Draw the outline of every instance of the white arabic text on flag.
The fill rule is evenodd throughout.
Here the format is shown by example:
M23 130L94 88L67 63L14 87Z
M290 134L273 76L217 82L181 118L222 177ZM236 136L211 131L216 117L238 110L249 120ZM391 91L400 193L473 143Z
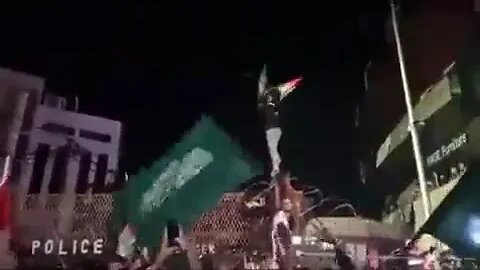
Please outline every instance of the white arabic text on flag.
M177 160L173 160L167 167L165 171L159 176L153 184L152 188L146 191L142 197L142 201L140 207L141 211L145 213L150 213L154 208L159 207L173 190L178 190L190 180L199 174L204 169L213 162L213 155L209 152L201 148L197 147L190 151L183 157L181 161Z

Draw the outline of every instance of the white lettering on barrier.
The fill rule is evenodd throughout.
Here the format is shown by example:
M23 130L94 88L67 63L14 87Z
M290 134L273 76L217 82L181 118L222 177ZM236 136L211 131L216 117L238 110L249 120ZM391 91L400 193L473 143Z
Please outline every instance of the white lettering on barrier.
M54 246L54 241L52 240L48 240L45 242L44 249L44 253L47 254L51 254L53 252Z
M94 241L93 246L93 253L99 255L103 253L103 239L96 239L98 240Z
M41 246L41 242L37 240L33 240L35 241L32 241L32 245L31 254L34 255L36 254L36 250Z
M197 244L196 246L198 251L199 249L200 253L201 254L203 255L208 254L215 254L215 245L211 243L209 244Z
M32 255L39 255L37 254L46 255L54 255L63 256L70 255L85 254L92 253L96 255L99 255L103 253L104 243L104 239L98 239L91 241L87 239L77 240L72 240L71 244L71 248L70 252L65 248L67 244L65 240L60 240L56 241L52 239L48 239L43 242L39 240L32 241L31 252Z
M62 240L59 244L59 248L58 255L63 256L67 255L67 251L63 249L63 242Z

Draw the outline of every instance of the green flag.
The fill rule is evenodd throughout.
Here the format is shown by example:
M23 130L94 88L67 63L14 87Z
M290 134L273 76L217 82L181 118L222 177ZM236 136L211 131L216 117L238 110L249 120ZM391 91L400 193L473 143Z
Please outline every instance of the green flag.
M228 152L220 153L217 152L218 160L213 164L211 168L191 180L162 204L163 213L167 218L176 220L185 227L189 227L195 223L206 211L215 207L219 200L225 192L230 191L246 180L261 173L260 167L252 168L250 164L245 161L247 158L233 156L229 156Z
M122 197L126 206L124 208L126 212L127 221L135 220L136 216L135 212L137 211L136 205L138 200L138 196L137 194L144 184L149 181L148 172L147 168L141 167L138 174L131 177L130 178L124 191L124 195Z
M128 204L128 197L127 190L121 191L117 191L112 194L114 208L112 214L111 223L110 225L112 234L108 236L110 240L115 241L116 250L116 254L125 257L131 256L134 253L136 240L135 236L127 222L127 216L126 216Z
M224 131L220 129L210 117L202 117L192 129L164 156L152 164L148 170L141 171L128 183L128 222L137 228L137 240L139 245L151 247L158 245L163 227L168 219L174 219L184 226L191 226L204 213L213 208L224 193L233 189L243 182L263 172L262 164L248 156Z
M477 195L480 190L480 172L474 164L471 164L470 168L446 197L419 231L418 235L425 233L430 234L452 248L456 254L462 257L479 257L480 253L480 197Z

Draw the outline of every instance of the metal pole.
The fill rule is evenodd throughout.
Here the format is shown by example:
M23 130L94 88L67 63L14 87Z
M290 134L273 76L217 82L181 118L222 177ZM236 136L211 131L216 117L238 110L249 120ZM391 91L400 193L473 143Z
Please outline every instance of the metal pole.
M392 22L396 45L398 58L401 74L406 106L408 115L409 129L411 136L419 183L423 205L425 218L428 219L431 211L430 202L428 195L424 162L421 150L418 132L414 115L408 80L407 77L399 31L394 0L390 0Z

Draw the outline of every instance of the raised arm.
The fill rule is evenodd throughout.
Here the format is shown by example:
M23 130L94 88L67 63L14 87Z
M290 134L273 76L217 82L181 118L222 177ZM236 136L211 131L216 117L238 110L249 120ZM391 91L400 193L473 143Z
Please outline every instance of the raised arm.
M168 231L166 226L165 226L162 238L161 237L160 249L157 254L157 255L153 264L146 269L148 270L152 270L159 269L163 266L165 261L168 256L172 254L174 249L172 247L168 247Z
M196 270L201 270L202 268L201 262L200 262L197 251L193 242L189 241L187 237L184 234L184 232L182 226L179 226L179 236L177 239L177 241L181 248L185 250L187 255L187 256L191 269Z

